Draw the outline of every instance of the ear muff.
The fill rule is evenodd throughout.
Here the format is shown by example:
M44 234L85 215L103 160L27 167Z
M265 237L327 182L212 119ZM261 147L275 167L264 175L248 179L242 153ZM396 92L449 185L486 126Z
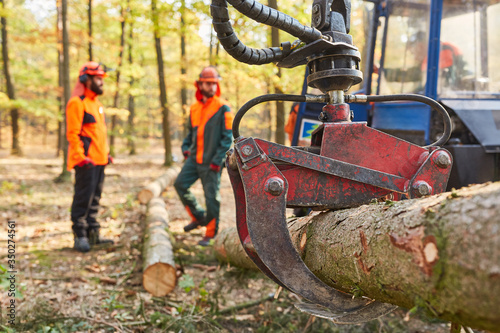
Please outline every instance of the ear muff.
M90 68L87 66L84 67L80 72L80 73L84 73L79 76L79 81L84 84L88 80L89 76L90 75L98 75L101 73L96 73L94 72L98 71L102 64L100 63L99 62L95 68ZM101 71L105 74L106 72L105 66ZM90 73L89 75L88 73L89 71Z
M79 82L85 84L88 79L88 74L86 73L88 69L88 68L86 65L80 72L80 73L84 73L83 74L79 76Z
M88 74L84 74L79 76L79 81L84 84L88 79Z

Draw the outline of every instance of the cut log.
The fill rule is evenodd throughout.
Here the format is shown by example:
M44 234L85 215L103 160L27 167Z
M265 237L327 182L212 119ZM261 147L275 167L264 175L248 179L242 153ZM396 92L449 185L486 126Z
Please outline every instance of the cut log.
M156 297L165 296L173 290L176 284L176 271L173 252L173 248L168 231L167 233L169 218L166 210L164 201L160 198L153 198L149 203L145 225L143 249L143 283L144 289Z
M168 169L163 175L159 177L154 181L149 184L138 193L138 199L141 204L147 204L152 198L159 197L166 187L171 186L174 182L180 170L179 166L173 166Z
M216 237L213 246L214 252L216 257L220 262L229 264L237 267L254 270L259 270L255 264L247 255L241 244L236 228L227 228L220 231Z
M416 307L425 310L429 315L479 329L500 333L500 182L490 184L478 185L456 191L422 199L371 204L351 209L313 214L305 218L289 221L289 228L294 244L313 273L330 286L356 295L361 295L410 309ZM218 259L235 264L242 261L243 251L232 245L238 238L235 227L216 237L215 246Z

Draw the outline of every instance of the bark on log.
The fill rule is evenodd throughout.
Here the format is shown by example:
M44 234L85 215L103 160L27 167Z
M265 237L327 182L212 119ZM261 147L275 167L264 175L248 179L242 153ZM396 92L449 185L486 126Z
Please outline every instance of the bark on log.
M236 228L227 228L220 231L216 237L213 246L214 252L216 257L220 262L229 264L238 267L253 270L259 270L255 264L247 255L241 244Z
M169 219L168 214L165 208L165 204L163 200L159 198L153 198L148 205L148 212L145 222L145 226L143 250L143 285L145 290L157 297L166 295L172 291L176 284L176 271L173 252L173 247L170 240L170 237L167 231Z
M289 222L289 228L294 243L310 270L326 283L334 288L358 295L362 295L407 308L420 307L432 316L480 329L500 333L500 182L490 184L478 185L453 192L422 199L372 204L340 211L319 213ZM236 264L242 261L242 248L236 249L234 245L224 246L238 240L236 229L232 228L217 236L215 246L219 260Z
M174 182L181 168L174 166L168 169L163 175L159 177L154 181L149 184L143 189L138 193L138 199L141 204L147 204L152 198L159 197L166 187L171 186Z

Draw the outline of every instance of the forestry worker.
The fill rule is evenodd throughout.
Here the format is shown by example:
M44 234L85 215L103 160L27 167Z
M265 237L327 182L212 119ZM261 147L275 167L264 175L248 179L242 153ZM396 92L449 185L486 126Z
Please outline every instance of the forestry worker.
M99 238L100 226L96 219L104 181L104 167L112 162L107 143L107 131L103 106L97 97L103 93L103 79L107 76L105 67L96 62L87 62L81 67L78 80L66 109L68 150L68 170L75 169L75 177L74 194L71 212L72 227L74 234L74 249L81 252L88 252L93 245L114 242L111 240Z
M188 134L182 144L182 150L185 160L184 165L176 180L174 185L179 196L188 213L192 219L191 223L184 227L185 232L201 227L206 227L205 235L198 244L202 246L210 245L210 241L217 234L219 221L220 201L220 187L221 171L226 151L230 148L232 141L232 123L233 117L227 101L220 97L221 93L219 84L220 76L214 67L206 67L201 72L198 79L195 83L196 89L196 102L191 105L188 126ZM190 189L194 182L200 177L205 197L206 211L200 206Z

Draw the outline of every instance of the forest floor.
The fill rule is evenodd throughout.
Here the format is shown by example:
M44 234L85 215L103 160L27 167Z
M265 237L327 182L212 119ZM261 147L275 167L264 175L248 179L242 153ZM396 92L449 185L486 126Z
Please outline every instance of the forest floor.
M2 225L0 232L0 265L7 269L7 221L15 221L15 299L7 294L10 284L6 274L0 274L0 331L15 332L308 332L449 332L449 324L427 318L413 311L402 309L372 322L360 325L336 325L328 321L301 313L294 308L295 295L282 291L276 300L272 296L278 287L262 274L218 264L210 247L203 248L197 245L202 236L201 229L186 235L181 228L190 221L172 187L163 194L170 217L170 228L176 240L175 253L179 276L178 286L166 297L154 298L142 288L142 267L141 256L142 236L141 221L144 217L145 209L135 198L138 191L165 171L162 165L162 150L158 142L141 145L139 155L129 156L124 150L118 153L114 164L106 168L106 178L99 217L102 225L101 234L115 241L115 245L96 249L84 254L74 251L69 209L73 193L72 182L55 183L54 179L61 173L61 159L54 156L53 149L41 146L24 147L24 157L11 157L6 149L0 150L0 218ZM221 192L222 200L220 229L234 225L234 200L226 170L222 176ZM16 309L16 325L9 324L8 307L14 299ZM200 198L204 195L199 181L194 188L195 195Z

